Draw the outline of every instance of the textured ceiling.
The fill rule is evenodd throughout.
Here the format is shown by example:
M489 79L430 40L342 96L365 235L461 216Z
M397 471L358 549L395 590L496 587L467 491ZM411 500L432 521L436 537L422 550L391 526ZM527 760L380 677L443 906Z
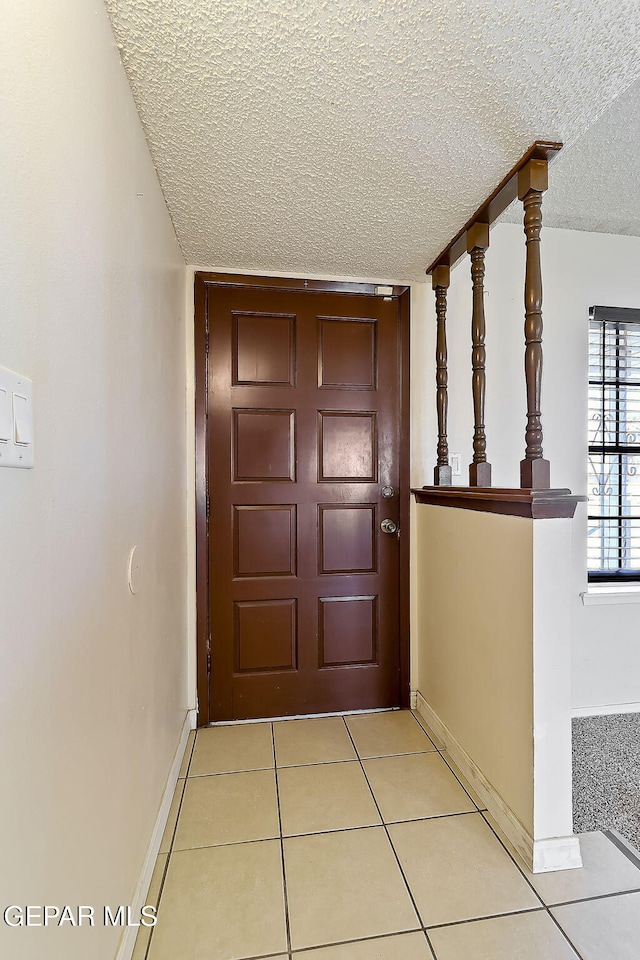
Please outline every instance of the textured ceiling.
M584 135L565 148L554 162L550 178L550 188L543 202L543 217L545 225L588 231L640 236L640 179L638 175L640 160L640 82L636 82L612 104ZM522 211L514 203L503 218L510 222L522 222Z
M430 0L105 0L181 246L188 262L249 269L423 280L424 269L534 139L575 140L640 74L640 5L638 0Z

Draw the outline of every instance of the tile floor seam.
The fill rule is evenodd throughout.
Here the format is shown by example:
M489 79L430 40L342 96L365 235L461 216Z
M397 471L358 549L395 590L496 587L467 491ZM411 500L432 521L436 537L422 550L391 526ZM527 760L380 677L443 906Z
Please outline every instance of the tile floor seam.
M610 893L585 897L549 904L547 909L554 909L579 903L583 903L620 897L630 894L640 893L640 884L638 887Z
M286 865L285 861L284 844L278 778L278 772L274 725L271 721L271 732L273 756L276 797L278 815L279 829L280 834L279 838L281 857L283 892L285 915L285 927L287 946L287 956L292 960L292 947L287 888Z
M163 891L170 861L185 793L187 784L188 774L192 759L198 734L196 729L191 746L191 750L185 772L185 777L180 779L184 779L184 783L170 844L166 856L166 860L158 892L156 907L156 915L158 915ZM148 958L155 929L155 924L150 930L149 936L143 960L148 960Z
M637 868L640 869L640 857L627 847L624 843L620 842L613 832L609 829L605 829L601 831L604 836Z
M579 960L583 960L582 954L578 950L565 931L553 915L548 905L544 903L541 896L529 880L521 866L486 817L481 813L482 818L501 845L520 873L525 881L542 905L544 909L576 955Z
M196 742L198 737L198 732L197 728L194 732L193 740L191 744L191 748L185 771L185 775L184 779L188 778Z
M543 905L538 907L526 908L519 910L512 910L501 913L491 914L467 918L460 920L428 925L424 927L425 932L451 927L456 927L487 920L492 920L499 919L503 917L518 916L533 913L544 913L546 909Z
M415 912L421 927L424 931L424 925L423 921L399 858L391 839L388 828L386 824L365 769L362 758L360 756L357 747L344 717L342 718L349 737L360 762L360 766L368 786L389 843L402 877L404 883Z
M158 890L156 905L156 916L158 915L160 902L169 864L170 854L167 852L164 868L162 874L161 881ZM150 928L145 951L142 960L148 960L149 953L152 939L155 928L155 925ZM135 942L134 944L134 951L135 949Z
M438 960L434 945L433 945L426 929L425 928L424 933L427 944L433 960Z
M429 732L425 724L422 723L420 719L418 719L419 714L417 710L411 709L410 708L409 712L413 718L418 724L425 733L429 736ZM431 737L429 737L434 745L435 747L435 743Z
M433 744L435 749L470 800L479 812L487 811L487 807L479 807L478 805L465 786L458 774L457 769L452 760L446 759L450 756L445 745L441 748L437 747L430 735L429 730L426 725L422 724L412 710L411 714L418 725L429 738Z
M486 810L486 808L480 808L473 797L466 788L460 777L453 761L450 761L445 755L446 751L438 751L443 761L467 796L472 804L473 804L477 812L482 812L482 810Z
M174 845L181 813L183 807L186 790L187 780L185 778L176 817L172 833L168 851L167 852L169 857L174 852Z
M297 839L340 833L349 833L385 826L385 822L381 819L380 823L365 824L353 826L311 831L303 833L289 834L282 833L267 837L251 838L243 840L228 841L221 843L200 844L195 846L172 849L171 853L181 853L196 850L245 845L249 843L262 843L280 839ZM394 825L406 823L412 823L457 817L475 815L480 811L465 811L397 821L389 821L387 825Z
M252 843L254 844L277 841L281 839L280 834L274 833L274 835L268 837L252 838L242 840L230 841L222 843L211 843L176 849L172 851L175 854L182 853L186 853L197 850L218 849L234 846L242 846Z
M341 763L354 763L358 761L357 757L343 758L345 759L327 760L313 761L294 763L283 763L277 764L279 769L294 769L300 767L318 766L333 765Z
M578 960L583 960L583 955L578 950L576 946L549 908L547 906L546 911L557 928L575 953Z
M250 773L267 771L273 769L273 766L267 766L265 767L259 767L240 770L220 771L207 774L197 774L189 776L187 779L196 780L206 779L212 777L229 776L241 773Z
M372 757L361 757L347 721L351 714L340 714L348 738L357 756L346 760L326 760L315 763L298 763L278 766L274 723L269 720L273 766L253 768L249 771L227 771L191 776L190 772L200 730L195 732L184 774L177 779L184 782L156 898L158 909L164 892L170 863L177 853L279 840L287 948L265 954L253 955L245 960L265 960L286 956L290 960L306 952L311 960L314 952L356 944L421 933L424 937L431 957L438 960L438 954L429 936L430 931L507 918L546 913L574 956L574 960L585 960L553 912L580 904L640 894L640 879L637 886L629 889L546 904L528 877L516 854L512 852L489 820L490 815L486 807L480 807L461 779L445 748L439 749L431 739L427 728L410 712L421 731L433 745L431 750L415 750L404 753L385 753ZM418 927L381 934L306 946L294 951L292 946L284 846L284 836L278 776L284 770L355 762L359 764L374 805L385 833L414 911ZM532 892L539 906L430 925L424 923L398 854L392 840L389 827L398 824L445 819L478 812ZM175 843L189 780L269 770L274 770L279 836L214 844L177 851ZM384 818L365 768L365 761L425 755L435 753L440 757L475 809L458 813L447 813L387 822ZM336 833L350 833L356 830L375 829L375 825L364 824L329 830L319 830L287 835L286 839L313 837ZM608 831L602 830L610 844L616 847L636 869L640 869L640 862ZM152 953L153 927L141 956L147 960Z
M541 896L526 875L522 867L484 814L484 812L480 812L480 816L498 841L516 867L531 890L542 906L546 909L548 909Z
M602 894L562 901L555 903L547 904L542 900L542 896L536 891L534 886L528 879L521 866L494 829L489 821L483 816L484 820L500 842L519 870L528 884L543 904L544 908L549 912L558 907L569 906L576 903L588 902L618 897L633 893L640 893L640 881L638 887Z
M375 943L380 940L396 938L411 934L415 934L424 933L424 929L417 926L409 930L397 931L373 935L369 937L362 937L346 940L332 941L327 943L308 946L297 949L294 953L294 959L301 953L311 953L335 947L348 946L354 944L370 942ZM248 958L248 960L259 960L259 958Z
M345 832L366 829L382 825L386 822L382 819L380 824L363 824L350 827L330 828L323 830L317 830L304 833L288 834L282 834L287 838L312 836L317 834ZM449 818L459 816L466 816L478 813L480 811L475 810L471 811L464 811L441 814L435 814L423 817L415 817L398 820L385 821L390 825L419 822L426 820L432 820Z
M358 755L358 758L362 761L368 760L385 759L392 757L402 757L438 753L437 749L434 746L433 749L413 751L399 751L391 754L387 753L373 755L360 758Z

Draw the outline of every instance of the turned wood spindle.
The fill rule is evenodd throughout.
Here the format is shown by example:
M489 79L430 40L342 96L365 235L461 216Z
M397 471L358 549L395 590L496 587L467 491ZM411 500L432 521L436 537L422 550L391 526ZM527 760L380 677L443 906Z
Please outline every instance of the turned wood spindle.
M484 287L485 263L485 252L489 245L489 223L476 222L467 230L467 250L471 257L471 269L473 296L472 327L472 385L474 416L473 460L469 467L469 486L491 487L491 466L486 457L486 438L484 418L486 385L485 360L486 355L485 340Z
M548 185L548 163L542 160L532 160L518 172L518 195L524 206L524 230L526 238L526 263L524 296L525 306L525 371L527 402L527 417L525 458L520 465L521 488L541 489L550 487L550 462L543 458L543 434L541 418L541 395L543 362L542 339L543 328L542 311L542 278L540 256L540 236L542 225L542 196Z
M436 302L437 333L436 340L436 393L438 428L437 464L434 470L434 485L452 485L452 472L449 461L447 430L448 397L447 386L448 382L446 326L447 292L450 281L450 267L445 264L439 264L432 272L432 286L435 292Z

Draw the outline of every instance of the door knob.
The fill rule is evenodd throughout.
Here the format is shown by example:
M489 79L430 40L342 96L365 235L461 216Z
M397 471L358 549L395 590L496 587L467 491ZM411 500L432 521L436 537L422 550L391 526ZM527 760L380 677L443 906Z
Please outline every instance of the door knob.
M398 528L396 523L390 519L384 519L381 523L381 530L386 534L391 535L396 533Z

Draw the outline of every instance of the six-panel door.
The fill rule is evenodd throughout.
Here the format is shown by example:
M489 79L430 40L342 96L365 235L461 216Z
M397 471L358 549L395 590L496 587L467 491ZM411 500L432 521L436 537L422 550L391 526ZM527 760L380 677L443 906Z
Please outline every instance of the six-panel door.
M399 705L399 545L397 535L380 532L384 517L399 523L399 327L397 302L376 297L210 286L207 292L208 341L210 630L211 640L210 706L212 719L247 719ZM393 488L393 496L382 497L382 487Z

